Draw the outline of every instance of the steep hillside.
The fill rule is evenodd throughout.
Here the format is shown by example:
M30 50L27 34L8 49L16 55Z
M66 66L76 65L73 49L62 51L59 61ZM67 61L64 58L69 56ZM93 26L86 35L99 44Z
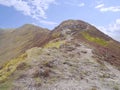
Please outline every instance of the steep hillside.
M0 66L5 62L9 60L18 56L26 51L26 50L31 48L35 46L41 46L46 38L49 32L49 30L38 27L33 25L27 24L23 26L14 30L10 30L2 31L1 29L0 34Z
M110 37L106 35L99 30L95 27L83 21L79 20L68 20L61 23L61 24L54 29L51 33L51 39L60 38L64 39L64 38L75 40L77 39L78 40L81 42L81 41L89 45L94 48L94 53L99 54L97 55L101 57L105 60L110 63L118 67L120 66L120 43L114 40Z
M81 32L85 32L85 31L91 35L95 37L99 37L105 39L106 40L110 40L111 38L106 35L98 30L98 29L91 25L86 22L79 20L68 20L63 22L53 30L53 32L57 32L66 31L64 30L69 29L67 33L71 33L72 35L76 35L80 33Z
M5 32L0 36L1 40L3 46L0 46L1 50L5 52L4 55L2 52L0 55L4 58L6 58L2 56L5 56L9 58L9 61L3 65L0 69L0 90L119 90L120 88L120 55L119 57L120 49L120 43L114 40L108 36L98 30L98 29L91 25L83 21L79 20L68 20L63 22L53 30L51 31L45 30L45 29L30 25L25 25L21 27L16 30ZM9 49L5 49L10 55L14 55L17 57L15 58L9 57L9 56L3 49L3 48L7 47ZM15 48L19 48L17 52L12 49ZM19 50L22 54L17 54L18 52ZM6 42L5 44L5 40L9 40ZM17 39L16 41L14 40Z

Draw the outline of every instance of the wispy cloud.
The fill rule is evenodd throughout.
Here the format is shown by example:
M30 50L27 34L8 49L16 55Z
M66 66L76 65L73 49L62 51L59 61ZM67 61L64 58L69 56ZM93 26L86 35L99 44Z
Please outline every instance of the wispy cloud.
M114 23L110 24L107 26L98 26L99 29L106 34L107 34L117 40L120 41L120 19L116 19L116 21Z
M100 4L96 6L95 7L95 8L100 10L101 12L105 12L109 11L114 12L120 12L120 6L115 6L105 7L105 5L104 4Z
M41 20L40 23L50 25L57 25L57 23L55 22L43 20Z
M95 7L96 8L100 8L104 7L104 4L100 4Z
M63 3L70 6L78 7L82 7L86 5L85 4L84 2L75 1L71 1L67 2L67 1Z
M103 2L103 0L95 0L95 3L98 4L104 3Z
M14 7L15 10L16 8L16 10L21 12L23 14L27 16L29 16L37 20L46 19L47 18L46 11L49 7L49 5L54 4L56 4L55 0L0 0L0 4L8 7ZM47 23L50 24L52 23ZM43 22L42 20L41 22Z
M85 6L85 3L82 3L78 4L79 7L81 7Z

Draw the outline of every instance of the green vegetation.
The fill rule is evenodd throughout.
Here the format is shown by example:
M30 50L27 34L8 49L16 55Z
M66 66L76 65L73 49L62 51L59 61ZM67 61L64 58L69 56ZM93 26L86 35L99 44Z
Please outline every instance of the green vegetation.
M0 90L11 90L11 83L12 82L8 81L7 82L0 84Z
M33 57L35 57L41 54L43 49L39 47L34 47L30 49L26 51L26 52L28 56L28 58Z
M53 33L52 36L54 38L56 38L60 36L60 33Z
M98 44L103 46L107 46L108 44L108 42L103 39L96 37L94 37L90 35L86 32L83 32L82 34L85 38L86 39L89 41L94 42Z
M46 44L44 48L54 48L52 47L59 48L63 43L64 45L65 41L58 41L56 42L49 42L47 45Z
M118 86L116 85L112 88L115 90L120 90Z
M37 78L34 78L36 83L35 82L35 86L41 86L41 82L42 82L40 78L39 77L35 77Z
M97 90L96 87L94 87L90 90Z
M23 61L24 61L27 56L27 54L23 54L17 58L13 59L6 63L0 71L0 82L4 82L7 78L8 80L8 78L16 69L19 64Z

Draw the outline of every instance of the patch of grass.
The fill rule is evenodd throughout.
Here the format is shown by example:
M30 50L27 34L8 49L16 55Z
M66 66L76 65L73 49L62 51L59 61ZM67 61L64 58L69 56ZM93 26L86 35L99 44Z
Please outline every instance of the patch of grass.
M58 38L60 35L60 33L53 33L52 36L52 38Z
M63 43L64 45L65 41L58 41L56 42L50 42L47 44L46 44L44 48L54 48L52 47L59 48Z
M97 90L94 86L91 90Z
M86 39L89 41L94 42L98 44L103 46L107 46L108 44L108 42L103 39L96 37L94 37L90 35L86 32L83 32L82 34L85 38Z
M42 81L40 81L42 80L38 77L33 79L35 79L35 86L39 86L37 87L41 86Z
M116 85L112 88L115 90L120 90L120 88Z
M11 82L9 81L1 84L0 85L0 90L11 90Z
M28 58L35 57L41 54L43 49L38 47L33 47L35 48L32 48L26 51L26 52L28 56Z
M6 63L0 71L0 83L4 82L7 78L8 80L8 78L16 69L19 64L23 61L24 61L27 56L27 54L23 54L17 58L13 59Z

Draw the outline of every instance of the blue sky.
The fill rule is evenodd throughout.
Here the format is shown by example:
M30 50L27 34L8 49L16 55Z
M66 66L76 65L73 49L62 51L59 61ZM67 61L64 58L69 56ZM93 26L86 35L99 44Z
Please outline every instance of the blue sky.
M95 26L101 30L103 32L107 34L115 39L120 41L120 0L0 0L0 28L13 28L18 27L24 24L29 23L34 24L39 26L44 27L51 29L52 29L63 21L69 19L77 19L85 21Z

